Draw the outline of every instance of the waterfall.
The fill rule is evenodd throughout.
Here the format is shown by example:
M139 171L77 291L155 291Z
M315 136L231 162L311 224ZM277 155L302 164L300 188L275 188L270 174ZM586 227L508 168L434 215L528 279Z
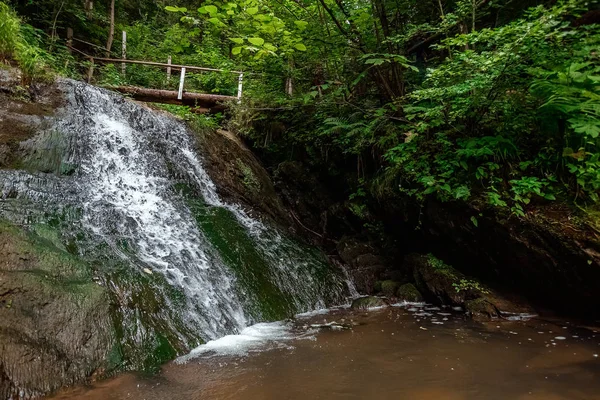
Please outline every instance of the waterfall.
M118 319L133 342L145 340L137 338L152 330L185 343L188 348L200 341L207 341L239 332L253 323L318 308L341 299L345 289L344 277L331 268L317 252L295 242L273 227L250 216L241 206L222 201L195 150L195 139L183 122L129 101L118 95L78 82L67 80L60 83L66 97L66 103L56 116L48 120L44 130L22 145L25 155L22 170L0 171L0 217L31 227L46 225L58 226L61 241L76 243L76 254L89 262L94 272L94 279L111 291L122 306ZM148 312L143 301L132 304L145 282L152 282L153 295L162 306L159 311Z

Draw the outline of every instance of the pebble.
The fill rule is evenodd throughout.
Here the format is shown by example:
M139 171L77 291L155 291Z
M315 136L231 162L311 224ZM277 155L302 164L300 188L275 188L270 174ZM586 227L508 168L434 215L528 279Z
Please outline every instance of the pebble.
M554 338L557 340L566 340L566 337L562 336L558 336Z
M147 274L151 275L153 274L151 270L147 268L144 268L143 271Z

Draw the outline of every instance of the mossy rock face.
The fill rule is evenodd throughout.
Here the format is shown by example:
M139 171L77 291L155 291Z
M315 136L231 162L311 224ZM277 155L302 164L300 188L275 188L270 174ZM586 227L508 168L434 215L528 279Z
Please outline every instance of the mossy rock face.
M422 293L428 293L439 302L443 304L452 304L463 305L466 298L480 297L476 295L474 297L469 290L457 290L456 285L466 278L464 275L449 265L431 255L412 254L406 257L405 262L409 268L413 269L413 274L416 286Z
M65 249L53 243L48 232L41 236L34 231L27 231L5 222L0 222L0 398L41 396L66 385L73 385L106 368L105 360L115 340L110 315L110 300L106 289L94 282L88 265L80 261Z
M397 282L390 280L386 280L381 283L381 291L385 296L390 297L394 297L396 294L396 292L400 286L401 285Z
M470 314L473 319L480 320L486 320L492 318L496 318L500 316L499 312L495 305L486 299L484 298L477 298L479 299L470 300L466 301L464 305L466 311Z
M368 296L364 297L358 298L353 301L351 305L351 309L356 310L365 310L371 308L388 306L384 299L378 297Z
M416 287L412 284L408 283L410 284L405 284L399 287L396 293L396 297L400 300L410 302L423 302L423 297Z

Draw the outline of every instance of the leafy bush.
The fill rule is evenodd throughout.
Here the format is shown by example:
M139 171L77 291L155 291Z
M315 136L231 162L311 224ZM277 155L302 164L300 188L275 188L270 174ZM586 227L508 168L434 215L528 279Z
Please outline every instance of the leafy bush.
M30 84L33 80L44 76L47 63L53 57L41 49L36 41L35 31L31 26L22 24L22 22L6 3L0 2L0 57L4 62L8 62L12 60L17 61L23 73L23 84Z
M20 44L20 21L14 12L10 8L9 6L2 2L0 2L0 57L2 61L6 61L14 56Z

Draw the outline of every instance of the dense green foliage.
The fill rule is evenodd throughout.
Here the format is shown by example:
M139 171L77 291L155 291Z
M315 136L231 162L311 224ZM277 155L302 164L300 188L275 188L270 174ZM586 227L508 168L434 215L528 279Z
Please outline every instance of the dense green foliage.
M229 127L245 135L271 159L297 158L347 183L350 210L363 217L368 198L390 199L408 195L421 202L431 197L443 201L471 201L507 209L522 217L532 205L557 201L588 206L599 202L600 178L600 38L598 5L594 1L576 0L541 1L477 0L309 0L170 0L116 1L116 32L128 31L128 58L165 62L170 55L174 63L246 71L243 104L233 107L228 119ZM58 1L14 1L13 7L35 27L38 43L50 57L59 57L67 27L73 27L76 37L96 45L78 44L85 53L102 54L109 28L109 1L96 1L92 10L75 0ZM159 88L175 88L177 79L167 80L164 70L142 66L128 66L124 76L119 66L106 65L96 80L102 84L130 84ZM237 92L237 75L226 73L191 74L188 89L233 95ZM0 34L0 53L16 52L10 31L11 24L2 24ZM120 57L120 34L116 34L111 55ZM14 20L14 14L4 6L1 21ZM27 57L16 56L25 66Z

